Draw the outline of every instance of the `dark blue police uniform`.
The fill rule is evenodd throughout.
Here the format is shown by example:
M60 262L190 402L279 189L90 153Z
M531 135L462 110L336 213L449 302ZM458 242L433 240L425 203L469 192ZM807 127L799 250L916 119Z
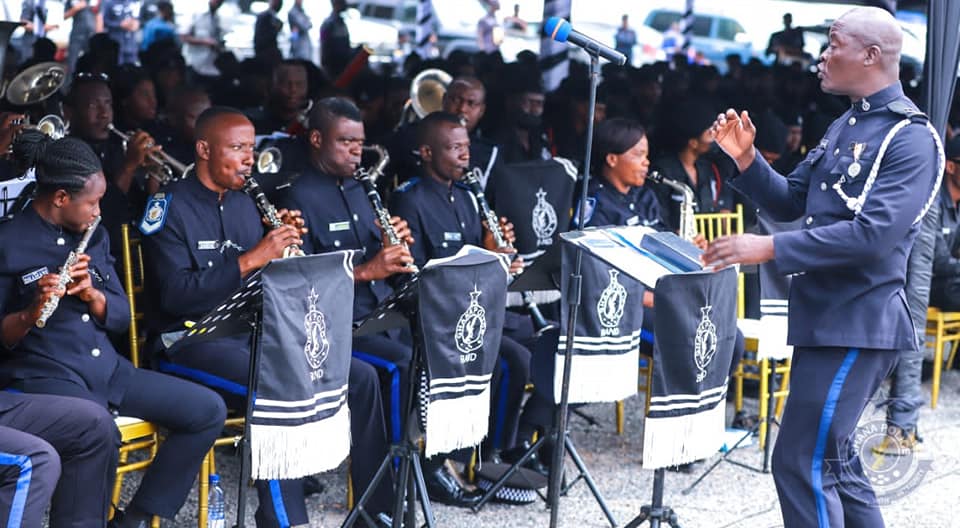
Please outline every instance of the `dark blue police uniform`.
M949 311L955 311L960 310L960 250L960 216L957 205L951 196L947 185L942 185L939 196L941 216L939 225L940 231L936 237L933 267L933 274L930 292L930 305Z
M84 398L115 410L122 415L144 419L167 429L168 433L131 504L144 511L169 518L174 517L189 492L200 463L220 431L226 414L223 402L215 393L198 385L158 373L137 368L115 351L107 333L127 331L130 316L129 305L115 272L105 229L99 226L86 248L92 284L106 296L106 317L102 322L88 312L88 305L74 296L64 297L44 328L32 328L6 355L0 366L0 384L25 392L63 395ZM0 253L0 312L4 316L22 310L35 301L37 281L46 273L56 273L79 242L83 234L69 232L44 220L32 206L0 226L0 246L16 249Z
M801 230L774 234L775 264L780 273L795 274L790 292L789 343L794 346L792 377L803 382L792 386L773 458L773 471L786 526L883 526L875 495L863 475L859 459L851 452L850 439L865 405L897 361L898 351L917 346L904 292L907 257L920 225L915 221L931 195L937 172L937 151L924 117L904 95L900 84L896 83L858 102L831 125L822 141L786 179L777 173L760 157L732 182L779 222L803 217ZM882 142L893 126L909 116L913 122L895 134L879 166L879 174L858 215L853 212L834 184L848 197L860 196Z
M279 197L278 206L301 210L308 232L303 239L303 250L309 254L351 249L358 251L356 264L363 264L374 258L382 249L381 231L375 224L375 213L361 183L351 178L341 179L308 166L296 180ZM407 374L412 354L409 344L399 341L400 330L352 338L354 351L373 355L390 361L399 367L401 381L399 404L405 400ZM356 282L353 311L353 321L359 321L369 316L381 302L392 292L392 288L383 280ZM395 408L393 412L403 412Z
M152 350L163 350L159 333L184 329L184 320L197 320L240 287L242 283L238 260L239 256L253 248L264 236L260 215L252 199L241 192L227 191L222 196L206 187L195 177L173 183L149 200L141 230L145 233L144 246L147 258L148 288L156 302L148 319L151 323ZM348 404L351 408L351 426L353 441L352 471L358 486L365 486L372 478L387 449L377 375L373 368L359 361L352 361L349 376ZM221 380L208 378L204 382L221 389L231 408L243 410L249 365L249 334L178 346L162 351L170 362L195 371L194 379L202 379L202 373L211 373ZM285 526L308 523L301 479L257 483L260 506L256 515L258 526ZM390 507L387 496L382 509ZM283 500L276 500L278 488Z
M425 176L412 178L396 190L392 198L391 212L407 221L415 242L410 249L417 266L422 267L428 260L453 256L465 245L482 246L483 229L475 198L463 184L457 183L449 185ZM502 415L502 430L498 431L494 412L491 412L491 437L495 447L508 448L515 446L525 385L530 379L530 350L505 334L501 339L500 356L507 364L509 378L505 395L500 393L500 380L503 373L498 362L494 372L493 384L494 394L493 403L502 400L506 402Z
M657 159L652 165L666 178L683 183L694 191L695 199L694 212L699 213L710 213L735 209L735 193L727 184L730 168L726 160L714 161L707 155L699 157L695 162L697 182L692 181L678 157L674 155L669 155ZM653 189L659 198L665 221L672 231L677 231L679 227L683 196L668 186L658 185Z
M50 528L102 528L109 512L110 492L118 457L119 439L113 417L105 408L88 400L40 394L23 394L0 391L0 523L4 526L41 526L43 513L50 503Z
M587 227L598 226L628 226L641 225L654 228L659 231L665 231L670 230L663 218L659 200L654 191L647 186L631 187L626 193L622 193L606 181L603 176L591 179L588 188L588 195L585 216L585 223ZM575 229L579 218L578 213L573 215L572 224Z

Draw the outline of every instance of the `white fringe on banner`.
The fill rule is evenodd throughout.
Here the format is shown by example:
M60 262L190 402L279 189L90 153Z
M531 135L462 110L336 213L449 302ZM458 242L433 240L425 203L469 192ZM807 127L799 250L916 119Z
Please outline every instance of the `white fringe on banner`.
M642 465L643 469L656 469L680 465L706 458L718 452L723 442L722 436L725 429L725 405L721 401L711 409L700 413L680 416L656 418L646 417L644 423Z
M572 357L569 396L569 403L590 403L619 401L637 393L639 380L639 348L621 354L611 355L606 354L590 355L579 355L575 353ZM555 356L554 394L557 402L560 402L564 365L564 354L558 352Z
M425 456L428 457L466 447L478 445L487 435L490 405L490 388L488 382L483 391L478 394L449 399L442 399L429 402L427 406L427 414L425 438Z
M350 420L350 411L345 402L335 414L326 419L297 426L283 426L251 424L251 438L252 478L256 480L296 479L337 468L349 455L351 443Z

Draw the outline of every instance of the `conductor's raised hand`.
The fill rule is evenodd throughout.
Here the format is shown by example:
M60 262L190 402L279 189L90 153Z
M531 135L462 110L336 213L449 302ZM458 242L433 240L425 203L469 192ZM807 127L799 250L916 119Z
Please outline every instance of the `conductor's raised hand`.
M755 158L754 142L756 135L756 129L747 111L742 111L739 115L732 109L728 109L725 113L719 114L711 129L715 141L737 164L740 171L746 170Z
M745 234L721 237L709 243L706 250L701 257L705 266L716 269L720 269L737 264L761 264L774 258L774 245L772 236Z
M398 273L411 273L414 269L408 265L414 262L409 250L405 245L387 245L370 260L363 264L356 266L354 272L355 280L359 282L366 282L374 280L382 280Z

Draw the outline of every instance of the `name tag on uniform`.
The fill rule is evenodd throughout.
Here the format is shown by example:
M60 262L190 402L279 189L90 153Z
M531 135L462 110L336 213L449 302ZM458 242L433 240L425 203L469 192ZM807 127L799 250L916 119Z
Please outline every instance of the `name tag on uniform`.
M346 231L350 229L350 221L343 221L330 223L328 227L329 232L333 232Z
M21 279L24 285L28 285L39 280L43 276L49 273L47 266L22 276Z
M219 241L215 240L202 240L197 242L197 250L215 250L219 249Z
M626 220L626 225L630 226L634 226L638 224L639 222L639 217L636 215L635 215L627 219Z
M458 242L462 240L462 233L458 232L444 232L444 241L456 241Z

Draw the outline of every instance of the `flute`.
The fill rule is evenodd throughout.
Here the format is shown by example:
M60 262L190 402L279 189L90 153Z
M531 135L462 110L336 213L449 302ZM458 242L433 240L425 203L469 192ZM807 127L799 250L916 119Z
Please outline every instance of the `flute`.
M94 232L101 221L101 217L97 216L94 220L87 228L81 240L75 250L71 251L66 260L59 270L58 277L57 290L65 289L72 280L70 276L70 268L76 264L80 255L84 253ZM62 297L58 295L54 295L47 300L42 307L40 317L36 323L36 327L40 328L44 328L48 319L56 310Z

